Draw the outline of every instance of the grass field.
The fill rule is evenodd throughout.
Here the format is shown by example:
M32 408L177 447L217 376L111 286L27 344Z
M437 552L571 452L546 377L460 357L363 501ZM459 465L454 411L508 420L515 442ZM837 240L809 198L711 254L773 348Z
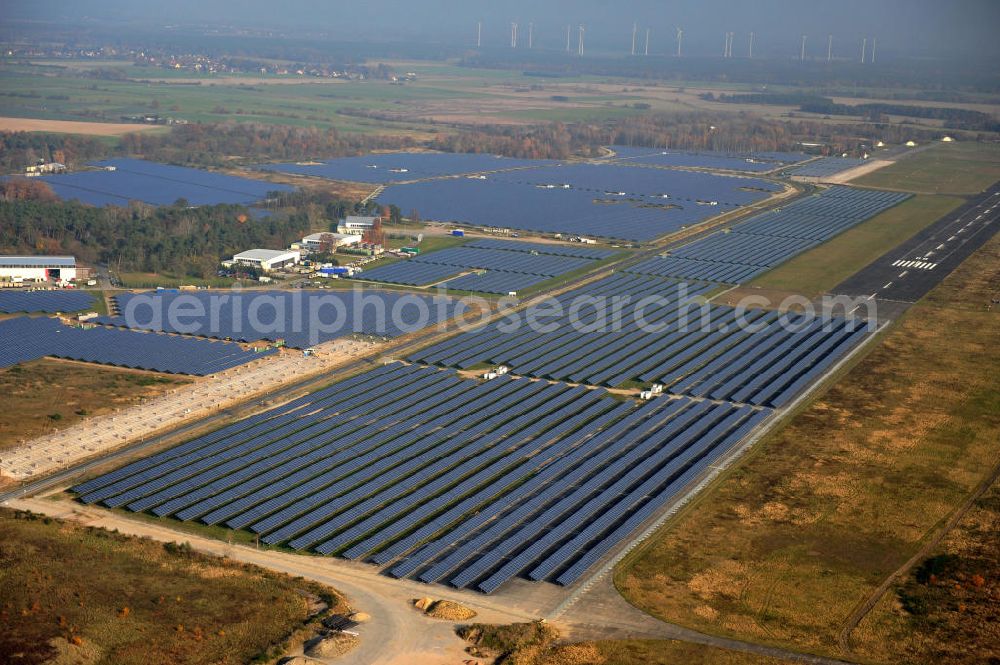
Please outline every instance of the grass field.
M825 293L891 249L961 205L962 199L942 196L916 196L837 236L831 240L798 256L748 283L747 287L790 291L813 297Z
M0 410L0 450L11 447L21 441L48 433L57 428L62 430L87 417L107 413L119 408L129 406L189 383L188 379L173 376L50 359L42 359L0 370L0 393L3 397L4 408Z
M879 622L862 624L853 634L855 653L841 653L837 638L847 617L887 576L917 551L924 539L952 512L998 461L1000 433L1000 312L986 310L1000 277L1000 235L987 244L903 317L878 346L784 427L765 438L754 450L621 564L614 577L620 590L632 603L658 617L712 633L869 662L896 663L899 652L921 638L892 598L883 598Z
M973 505L956 527L932 553L867 617L862 629L871 632L881 632L879 625L896 623L896 602L902 604L907 614L906 625L914 637L904 643L900 659L909 662L932 662L937 663L988 662L1000 652L1000 626L996 621L997 606L996 599L1000 593L1000 486L995 483Z
M334 611L346 611L346 605L331 589L264 570L194 553L182 545L159 543L0 508L0 615L5 627L0 633L0 660L31 665L42 663L105 663L145 665L149 663L231 663L264 662L279 654L280 645L309 619L323 601Z
M938 144L926 150L900 160L894 164L857 179L851 183L856 185L926 194L947 194L966 195L979 193L1000 179L1000 145L987 143L967 143Z

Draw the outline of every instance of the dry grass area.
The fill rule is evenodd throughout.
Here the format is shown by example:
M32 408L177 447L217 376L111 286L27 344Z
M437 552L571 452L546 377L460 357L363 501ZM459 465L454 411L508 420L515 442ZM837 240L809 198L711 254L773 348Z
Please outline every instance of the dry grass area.
M852 184L878 188L929 194L951 194L966 195L979 193L1000 179L1000 144L964 142L962 143L939 144L928 149L901 159L890 166L854 180Z
M0 450L17 445L19 441L31 439L56 429L64 429L87 417L109 413L118 408L130 406L164 393L180 385L191 383L191 379L163 374L98 366L92 364L50 359L41 359L0 370L0 393L3 397L4 408L0 412Z
M494 665L676 665L682 663L686 665L782 665L792 662L784 660L673 640L619 640L573 643L569 644L562 642L558 631L547 623L535 622L504 625L476 624L459 627L458 635L471 644L466 651L475 658L493 659Z
M39 132L62 133L101 136L118 136L130 133L154 131L158 130L165 131L165 127L153 125L146 125L126 123L112 123L54 120L10 117L0 117L0 131L19 132Z
M27 665L54 662L84 665L103 663L146 665L150 663L229 664L269 661L284 652L284 642L307 624L319 622L318 612L348 612L343 600L331 589L250 566L198 554L183 545L160 543L0 508L0 620L5 628L0 632L0 660Z
M888 598L875 609L880 621L864 623L854 634L854 653L841 653L837 637L847 617L881 582L917 551L926 537L957 508L1000 458L1000 312L986 310L1000 289L1000 235L989 242L902 319L881 344L782 429L774 433L624 562L615 575L618 587L632 603L658 617L707 632L839 657L891 664L922 638L912 630L908 616Z
M950 532L933 555L922 562L858 627L864 633L885 635L901 629L896 617L901 611L905 618L902 627L909 637L898 641L903 650L900 659L909 662L960 663L991 663L1000 652L1000 623L997 619L1000 596L1000 486L994 484L972 507L955 529Z

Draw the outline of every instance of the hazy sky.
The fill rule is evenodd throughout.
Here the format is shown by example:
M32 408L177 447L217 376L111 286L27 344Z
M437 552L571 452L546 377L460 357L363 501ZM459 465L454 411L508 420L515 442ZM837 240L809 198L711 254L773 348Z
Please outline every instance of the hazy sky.
M992 57L1000 56L1000 42L994 35L1000 24L1000 0L626 0L622 1L516 0L173 0L1 0L4 18L41 20L90 18L97 21L130 21L162 25L171 23L270 26L288 31L303 27L345 39L395 40L400 38L466 44L474 42L476 20L482 20L484 45L503 46L509 44L511 21L519 21L522 43L526 42L528 21L534 22L535 46L563 48L567 23L586 25L586 44L593 50L629 50L633 20L640 25L640 44L647 26L652 29L651 52L673 51L675 26L682 27L689 54L722 52L724 31L737 32L734 50L737 56L746 50L746 36L751 30L757 34L757 53L798 54L800 35L808 34L807 48L825 52L827 34L833 33L836 47L855 52L862 36L877 36L882 54L966 56L975 53Z

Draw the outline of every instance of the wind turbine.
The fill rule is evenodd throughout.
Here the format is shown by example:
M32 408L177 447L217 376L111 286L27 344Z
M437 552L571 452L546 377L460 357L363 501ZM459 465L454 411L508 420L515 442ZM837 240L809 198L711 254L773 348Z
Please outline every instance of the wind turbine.
M861 55L861 64L865 64L866 60L867 42L867 37L864 37L862 42Z
M753 56L753 50L755 34L754 32L750 32L749 37L749 42L748 56L751 60Z
M528 44L528 48L532 50L533 44L533 22L529 22Z
M804 62L805 58L805 52L807 36L802 34L801 42L800 57L800 62Z
M874 64L876 60L876 37L872 38L871 62L871 64Z
M566 28L566 52L569 53L570 51L571 26L568 24Z
M583 25L581 24L578 29L578 55L583 57L584 51L584 37L585 29Z
M631 55L634 56L636 55L636 42L637 24L633 22L632 38Z
M674 26L676 31L677 49L677 57L682 57L682 48L683 30L679 27Z
M480 21L478 22L477 23L477 48L481 48L481 36L482 22Z
M511 22L511 48L517 48L517 38L518 24L515 22Z
M832 61L832 51L833 37L831 33L828 37L828 48L827 61L828 63Z
M645 40L645 44L644 55L647 56L649 55L650 28L647 27L646 31Z

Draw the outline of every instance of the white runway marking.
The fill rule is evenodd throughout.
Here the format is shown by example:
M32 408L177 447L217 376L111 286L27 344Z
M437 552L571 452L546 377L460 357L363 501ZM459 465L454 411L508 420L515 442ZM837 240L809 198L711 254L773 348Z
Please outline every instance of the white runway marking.
M887 283L882 287L883 290L886 289L894 283L891 281Z

